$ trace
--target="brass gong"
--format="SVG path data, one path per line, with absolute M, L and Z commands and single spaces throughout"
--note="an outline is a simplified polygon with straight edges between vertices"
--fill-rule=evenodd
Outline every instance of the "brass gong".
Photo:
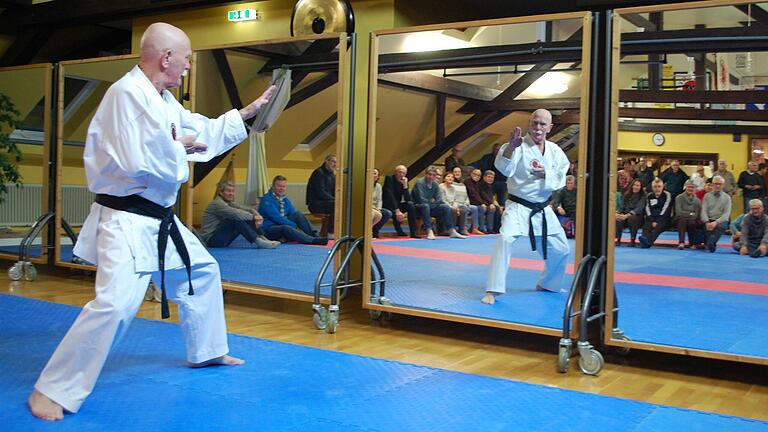
M 291 18 L 291 36 L 298 36 L 317 35 L 325 33 L 332 33 L 345 32 L 350 33 L 354 31 L 354 15 L 350 4 L 348 0 L 298 0 L 294 6 Z

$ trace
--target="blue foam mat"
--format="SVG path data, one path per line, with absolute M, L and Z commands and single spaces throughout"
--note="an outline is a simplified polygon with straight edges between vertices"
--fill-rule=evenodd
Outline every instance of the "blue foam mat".
M 248 360 L 243 367 L 224 367 L 195 370 L 184 367 L 183 343 L 178 325 L 138 318 L 110 356 L 94 392 L 77 415 L 67 415 L 64 421 L 52 423 L 35 420 L 27 411 L 24 401 L 45 362 L 78 312 L 79 308 L 0 294 L 0 352 L 4 360 L 0 383 L 0 422 L 7 431 L 128 431 L 161 429 L 169 431 L 220 430 L 296 431 L 319 427 L 331 431 L 518 431 L 522 430 L 667 431 L 684 427 L 689 431 L 768 431 L 768 422 L 652 404 L 366 357 L 230 334 L 230 349 Z

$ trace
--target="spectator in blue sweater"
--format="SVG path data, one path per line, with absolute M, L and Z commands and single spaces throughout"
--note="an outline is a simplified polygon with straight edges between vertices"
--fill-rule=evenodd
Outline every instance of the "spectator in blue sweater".
M 273 180 L 271 190 L 260 198 L 259 212 L 263 218 L 262 228 L 266 237 L 271 240 L 281 240 L 294 241 L 305 244 L 325 245 L 328 241 L 328 237 L 320 237 L 303 214 L 295 209 L 289 198 L 286 196 L 287 180 L 284 176 L 278 175 Z

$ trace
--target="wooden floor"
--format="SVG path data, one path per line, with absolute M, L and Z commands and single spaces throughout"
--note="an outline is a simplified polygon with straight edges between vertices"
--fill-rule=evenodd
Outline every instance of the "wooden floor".
M 342 314 L 338 332 L 332 335 L 316 330 L 311 322 L 311 304 L 231 292 L 225 296 L 229 332 L 269 339 L 471 373 L 501 377 L 522 381 L 687 408 L 768 420 L 768 367 L 635 351 L 624 357 L 607 354 L 607 365 L 597 378 L 579 373 L 575 357 L 571 361 L 571 369 L 566 375 L 555 371 L 557 339 L 548 337 L 396 315 L 391 321 L 381 323 L 370 320 L 366 311 L 361 309 L 359 295 L 351 295 L 342 305 Z M 93 297 L 93 278 L 60 271 L 47 274 L 43 270 L 35 282 L 8 282 L 2 292 L 66 304 L 81 306 Z M 145 318 L 160 319 L 160 304 L 145 302 L 138 315 Z M 567 412 L 567 407 L 553 407 L 554 411 Z M 0 261 L 3 271 L 11 264 L 6 261 Z M 172 319 L 178 316 L 172 308 Z

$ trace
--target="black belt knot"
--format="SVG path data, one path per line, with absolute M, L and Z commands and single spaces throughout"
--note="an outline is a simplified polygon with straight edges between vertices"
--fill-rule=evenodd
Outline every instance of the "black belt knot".
M 158 250 L 159 268 L 161 275 L 161 315 L 163 319 L 169 318 L 170 314 L 164 281 L 165 263 L 164 259 L 169 235 L 181 258 L 187 273 L 189 285 L 188 295 L 194 295 L 191 279 L 191 260 L 180 231 L 175 221 L 172 207 L 164 207 L 138 195 L 132 195 L 120 197 L 104 194 L 96 194 L 95 202 L 103 206 L 118 210 L 159 219 L 160 223 L 158 238 Z
M 547 222 L 546 215 L 544 211 L 549 204 L 549 201 L 537 203 L 532 202 L 512 194 L 508 194 L 508 199 L 531 209 L 529 217 L 529 238 L 532 250 L 536 251 L 536 245 L 532 219 L 536 214 L 541 213 L 542 215 L 542 246 L 543 258 L 547 260 Z

